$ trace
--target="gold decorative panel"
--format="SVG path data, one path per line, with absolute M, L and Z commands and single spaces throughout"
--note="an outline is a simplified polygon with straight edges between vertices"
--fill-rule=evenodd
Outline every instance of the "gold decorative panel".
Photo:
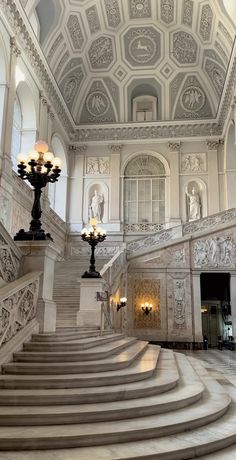
M 134 282 L 134 328 L 160 328 L 161 324 L 160 313 L 160 280 L 140 279 L 136 279 Z M 151 303 L 153 307 L 151 312 L 147 315 L 142 311 L 141 304 L 144 304 L 146 302 Z

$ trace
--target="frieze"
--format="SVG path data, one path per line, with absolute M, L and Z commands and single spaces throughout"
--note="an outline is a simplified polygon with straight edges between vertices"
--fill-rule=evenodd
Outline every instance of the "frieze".
M 110 174 L 110 158 L 108 157 L 89 157 L 87 158 L 87 162 L 86 173 L 89 175 L 106 175 Z
M 206 172 L 206 154 L 204 153 L 199 153 L 195 154 L 182 154 L 181 163 L 181 171 L 184 172 L 189 172 L 193 173 Z
M 214 267 L 231 268 L 235 268 L 236 264 L 236 246 L 234 240 L 229 236 L 217 236 L 209 238 L 205 240 L 200 240 L 195 242 L 194 245 L 193 255 L 194 265 L 196 268 L 209 267 Z
M 174 0 L 161 0 L 161 20 L 166 24 L 170 24 L 174 19 Z
M 168 230 L 164 230 L 152 236 L 149 236 L 136 241 L 134 241 L 127 243 L 127 250 L 128 254 L 145 249 L 149 249 L 150 248 L 154 249 L 161 245 L 170 240 L 174 237 L 174 231 L 175 230 L 172 229 Z
M 211 229 L 216 226 L 231 222 L 235 219 L 236 219 L 236 208 L 235 208 L 228 210 L 210 217 L 206 217 L 202 219 L 199 221 L 188 223 L 183 225 L 183 234 L 185 235 L 197 232 L 201 232 L 206 230 Z
M 150 0 L 129 0 L 129 13 L 130 19 L 143 18 L 147 18 L 151 17 L 151 7 Z
M 107 17 L 108 25 L 111 27 L 115 28 L 120 24 L 121 20 L 121 19 L 118 0 L 104 0 L 105 8 Z

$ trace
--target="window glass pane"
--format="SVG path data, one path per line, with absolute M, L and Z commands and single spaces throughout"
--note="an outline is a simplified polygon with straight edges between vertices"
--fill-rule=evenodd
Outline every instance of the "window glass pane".
M 165 183 L 164 179 L 160 179 L 160 199 L 164 201 L 165 199 Z
M 139 223 L 146 222 L 150 222 L 151 220 L 151 202 L 140 202 L 138 205 L 138 221 Z
M 159 200 L 159 179 L 153 179 L 152 184 L 152 199 L 155 200 Z

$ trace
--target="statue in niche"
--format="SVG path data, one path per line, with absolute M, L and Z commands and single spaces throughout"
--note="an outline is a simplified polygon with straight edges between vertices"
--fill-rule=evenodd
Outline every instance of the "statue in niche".
M 196 188 L 193 186 L 190 194 L 187 190 L 186 193 L 188 200 L 187 204 L 188 206 L 188 221 L 193 221 L 197 220 L 201 218 L 201 201 L 200 196 Z
M 91 201 L 90 210 L 90 217 L 93 218 L 98 219 L 96 220 L 100 222 L 102 221 L 103 213 L 104 198 L 102 194 L 97 193 L 96 189 L 95 191 Z

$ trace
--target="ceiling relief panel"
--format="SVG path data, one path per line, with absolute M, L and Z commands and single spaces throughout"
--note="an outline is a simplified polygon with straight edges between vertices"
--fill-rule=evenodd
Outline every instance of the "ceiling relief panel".
M 200 23 L 199 33 L 203 41 L 209 41 L 211 36 L 212 25 L 213 21 L 213 13 L 211 8 L 209 4 L 207 4 L 202 6 L 201 16 Z
M 151 27 L 132 27 L 125 33 L 124 38 L 124 43 L 125 57 L 128 63 L 133 67 L 151 66 L 155 66 L 161 57 L 161 35 L 155 28 L 150 26 Z
M 67 29 L 72 43 L 75 50 L 79 50 L 81 49 L 84 42 L 84 39 L 79 19 L 79 15 L 75 14 L 73 14 L 69 16 L 67 23 Z
M 47 60 L 50 65 L 50 63 L 51 61 L 58 48 L 61 44 L 63 42 L 64 38 L 62 33 L 60 33 L 56 38 L 53 43 L 51 47 L 47 56 Z
M 209 59 L 207 59 L 205 63 L 205 70 L 209 78 L 212 83 L 217 94 L 220 98 L 220 96 L 222 92 L 225 80 L 226 75 L 225 70 L 220 67 L 217 63 Z
M 183 0 L 182 20 L 182 23 L 187 26 L 192 27 L 193 13 L 193 0 Z
M 173 49 L 173 57 L 178 63 L 179 64 L 186 64 L 190 65 L 192 64 L 196 64 L 198 47 L 196 42 L 192 35 L 184 31 L 179 31 L 174 33 L 172 37 Z
M 82 82 L 84 77 L 83 69 L 81 67 L 77 67 L 77 68 L 72 70 L 62 81 L 59 86 L 61 90 L 63 96 L 68 108 L 72 111 L 72 108 L 75 101 L 76 96 L 78 96 L 78 93 Z
M 101 36 L 92 42 L 92 44 L 89 49 L 88 54 L 89 58 L 89 62 L 93 70 L 99 70 L 108 69 L 114 60 L 115 54 L 112 37 L 105 36 Z
M 161 12 L 161 20 L 167 25 L 171 24 L 174 20 L 174 7 L 176 3 L 174 0 L 161 0 L 161 6 L 160 4 Z
M 118 27 L 118 26 L 121 22 L 121 17 L 118 0 L 104 0 L 104 3 L 107 20 L 108 26 L 114 28 Z
M 150 0 L 129 0 L 129 13 L 130 19 L 145 18 L 149 18 L 152 16 L 151 9 L 151 4 Z
M 186 79 L 179 93 L 179 97 L 175 111 L 174 119 L 190 119 L 209 118 L 213 116 L 211 108 L 206 94 L 202 86 L 198 80 L 195 76 L 190 76 L 186 78 Z
M 93 34 L 101 30 L 100 22 L 99 19 L 96 5 L 94 5 L 86 10 L 86 15 L 89 27 L 91 34 Z
M 84 103 L 79 121 L 82 123 L 92 123 L 111 122 L 115 122 L 116 120 L 114 109 L 111 100 L 112 100 L 110 92 L 108 92 L 103 82 L 99 81 L 95 81 L 92 85 L 87 95 Z

